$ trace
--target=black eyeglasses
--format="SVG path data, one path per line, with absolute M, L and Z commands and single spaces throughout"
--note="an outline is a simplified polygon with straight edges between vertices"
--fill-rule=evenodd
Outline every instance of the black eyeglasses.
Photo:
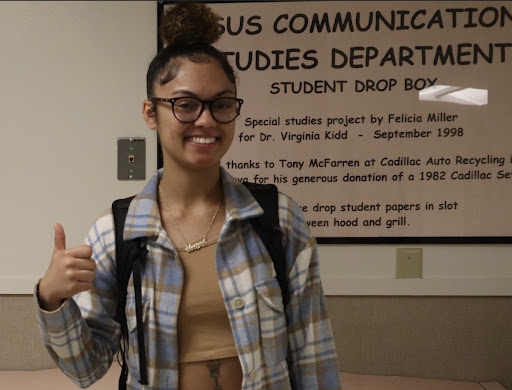
M 206 105 L 209 107 L 212 117 L 218 122 L 224 124 L 231 122 L 240 114 L 241 105 L 243 104 L 243 100 L 241 99 L 229 97 L 223 97 L 210 100 L 203 100 L 193 97 L 163 98 L 152 97 L 148 99 L 153 102 L 166 102 L 171 103 L 174 116 L 179 121 L 183 123 L 190 123 L 195 121 L 200 117 L 204 110 Z

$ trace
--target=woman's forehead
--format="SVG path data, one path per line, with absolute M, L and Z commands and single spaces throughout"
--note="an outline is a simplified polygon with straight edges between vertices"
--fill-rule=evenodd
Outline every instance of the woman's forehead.
M 157 85 L 155 89 L 162 92 L 173 93 L 174 91 L 185 90 L 197 95 L 210 94 L 216 95 L 221 91 L 229 90 L 235 93 L 235 85 L 229 80 L 222 67 L 215 59 L 208 59 L 207 61 L 195 62 L 188 59 L 183 59 L 175 78 L 163 85 Z

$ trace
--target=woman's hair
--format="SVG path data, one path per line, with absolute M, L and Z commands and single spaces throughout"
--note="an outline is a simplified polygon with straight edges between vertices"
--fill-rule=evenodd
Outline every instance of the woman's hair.
M 236 77 L 233 69 L 222 52 L 212 46 L 220 37 L 222 32 L 220 23 L 221 17 L 204 4 L 185 2 L 179 2 L 168 8 L 161 19 L 160 34 L 165 46 L 154 58 L 149 67 L 146 80 L 148 97 L 154 97 L 154 87 L 157 83 L 163 85 L 175 78 L 180 69 L 183 58 L 198 63 L 206 62 L 212 59 L 216 60 L 221 66 L 229 80 L 236 86 Z

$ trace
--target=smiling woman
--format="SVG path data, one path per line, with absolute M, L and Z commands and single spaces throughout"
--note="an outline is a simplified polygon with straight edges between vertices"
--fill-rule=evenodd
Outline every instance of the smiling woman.
M 243 100 L 238 98 L 234 71 L 222 53 L 212 46 L 220 34 L 219 18 L 208 6 L 185 2 L 172 5 L 163 20 L 161 32 L 167 45 L 150 64 L 147 76 L 147 96 L 142 105 L 143 117 L 149 128 L 157 132 L 162 146 L 163 168 L 157 171 L 140 194 L 131 200 L 124 225 L 124 241 L 143 240 L 143 260 L 134 263 L 134 271 L 127 284 L 126 296 L 118 285 L 119 271 L 132 257 L 118 258 L 112 211 L 105 213 L 92 227 L 84 245 L 70 249 L 66 248 L 63 228 L 57 224 L 55 231 L 55 248 L 48 270 L 37 286 L 38 314 L 44 342 L 60 368 L 82 388 L 98 380 L 108 369 L 116 352 L 120 349 L 124 363 L 119 389 L 171 389 L 192 390 L 288 389 L 297 388 L 335 390 L 340 388 L 336 352 L 320 279 L 316 243 L 310 233 L 299 206 L 283 193 L 277 194 L 278 221 L 285 254 L 279 259 L 289 296 L 285 301 L 272 259 L 256 230 L 257 225 L 252 221 L 264 212 L 251 191 L 220 166 L 220 161 L 231 146 Z

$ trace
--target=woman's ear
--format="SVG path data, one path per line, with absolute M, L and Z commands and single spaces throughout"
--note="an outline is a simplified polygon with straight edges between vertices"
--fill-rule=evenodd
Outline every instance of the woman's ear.
M 156 130 L 157 128 L 156 113 L 156 108 L 154 104 L 149 100 L 145 99 L 143 103 L 143 116 L 145 121 L 147 125 L 151 130 Z

